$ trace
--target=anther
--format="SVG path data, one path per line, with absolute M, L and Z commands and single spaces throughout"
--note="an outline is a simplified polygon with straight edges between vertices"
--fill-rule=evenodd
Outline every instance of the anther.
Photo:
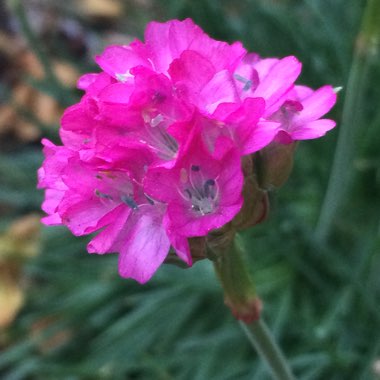
M 235 79 L 243 83 L 244 84 L 243 91 L 248 91 L 252 86 L 252 81 L 245 78 L 238 74 L 234 74 Z
M 100 198 L 104 199 L 113 200 L 113 197 L 107 194 L 103 193 L 96 189 L 95 191 L 95 195 L 99 197 Z
M 137 204 L 134 200 L 134 199 L 128 196 L 124 195 L 123 194 L 120 198 L 122 202 L 129 206 L 130 208 L 134 210 L 138 209 L 138 205 Z

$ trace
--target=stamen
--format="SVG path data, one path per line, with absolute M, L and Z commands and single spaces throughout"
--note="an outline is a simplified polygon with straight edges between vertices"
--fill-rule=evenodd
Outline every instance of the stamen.
M 205 180 L 203 174 L 199 165 L 191 165 L 189 173 L 183 168 L 180 173 L 180 182 L 185 186 L 177 189 L 184 200 L 191 203 L 191 208 L 193 211 L 204 215 L 212 213 L 216 209 L 218 200 L 218 187 L 215 179 L 209 179 Z
M 158 115 L 151 119 L 150 124 L 153 127 L 155 127 L 161 123 L 164 119 L 163 115 L 162 114 L 158 114 Z
M 192 192 L 193 196 L 200 200 L 201 199 L 202 199 L 204 195 L 203 192 L 203 185 L 204 179 L 203 181 L 203 176 L 200 170 L 200 166 L 196 165 L 191 165 L 191 170 L 189 174 L 189 181 L 192 187 Z
M 166 132 L 166 124 L 167 126 L 166 118 L 161 114 L 159 114 L 152 119 L 150 115 L 146 110 L 142 114 L 144 120 L 145 132 L 141 137 L 141 141 L 149 145 L 152 149 L 156 151 L 159 157 L 165 160 L 171 160 L 176 154 L 178 150 L 178 143 L 171 135 Z
M 113 197 L 107 194 L 103 193 L 96 189 L 95 191 L 95 195 L 99 197 L 100 198 L 104 199 L 113 200 Z
M 211 179 L 208 179 L 204 184 L 204 193 L 207 198 L 211 198 L 214 199 L 215 195 L 215 184 L 216 186 L 215 180 Z
M 138 209 L 138 205 L 137 204 L 134 200 L 134 199 L 126 195 L 122 195 L 120 198 L 123 203 L 127 204 L 130 208 L 134 210 Z
M 243 83 L 244 83 L 243 91 L 248 91 L 252 86 L 252 81 L 247 79 L 243 77 L 238 74 L 234 74 L 235 79 Z
M 250 80 L 248 80 L 245 84 L 243 88 L 243 91 L 248 91 L 252 86 L 252 81 Z

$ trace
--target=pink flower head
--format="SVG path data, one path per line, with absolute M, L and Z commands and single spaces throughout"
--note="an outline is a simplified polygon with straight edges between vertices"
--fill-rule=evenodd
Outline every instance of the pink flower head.
M 46 189 L 43 210 L 48 214 L 43 220 L 44 224 L 65 224 L 76 236 L 97 233 L 88 244 L 89 253 L 119 253 L 119 273 L 143 283 L 149 280 L 168 255 L 170 247 L 190 266 L 192 261 L 188 238 L 203 237 L 232 221 L 243 206 L 244 177 L 241 163 L 243 157 L 259 151 L 275 140 L 282 143 L 321 136 L 335 125 L 333 121 L 321 118 L 335 104 L 335 95 L 331 87 L 325 86 L 316 91 L 294 84 L 301 71 L 301 63 L 294 57 L 262 59 L 257 54 L 248 54 L 240 42 L 230 44 L 212 39 L 189 19 L 182 21 L 174 20 L 163 23 L 152 22 L 147 27 L 144 42 L 136 40 L 129 45 L 111 46 L 95 58 L 102 72 L 86 74 L 79 79 L 77 87 L 85 92 L 80 102 L 68 108 L 62 117 L 60 135 L 63 146 L 56 146 L 47 140 L 43 140 L 46 159 L 39 171 L 39 187 Z

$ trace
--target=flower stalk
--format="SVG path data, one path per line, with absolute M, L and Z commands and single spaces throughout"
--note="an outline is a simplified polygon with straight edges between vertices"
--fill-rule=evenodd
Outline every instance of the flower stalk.
M 260 318 L 261 306 L 261 302 L 257 295 L 254 283 L 245 263 L 242 256 L 242 251 L 239 243 L 235 238 L 227 248 L 220 248 L 214 251 L 214 267 L 224 290 L 225 304 L 230 308 L 232 313 L 236 318 L 245 322 L 250 323 Z
M 260 357 L 268 366 L 272 374 L 274 380 L 294 380 L 291 370 L 287 363 L 285 358 L 266 325 L 261 316 L 262 303 L 257 295 L 253 279 L 244 261 L 243 252 L 240 242 L 236 238 L 228 245 L 213 246 L 213 260 L 215 269 L 224 291 L 225 303 L 230 309 L 235 318 L 239 320 L 240 325 Z
M 278 380 L 295 380 L 290 368 L 287 363 L 285 358 L 270 332 L 268 327 L 261 317 L 260 319 L 249 324 L 239 321 L 240 325 L 254 348 L 260 357 L 268 366 L 272 374 L 273 379 Z

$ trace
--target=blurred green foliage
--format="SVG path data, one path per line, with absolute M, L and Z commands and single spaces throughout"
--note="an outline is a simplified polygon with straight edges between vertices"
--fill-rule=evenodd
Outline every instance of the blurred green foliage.
M 221 291 L 209 262 L 201 262 L 187 270 L 166 266 L 160 269 L 152 281 L 143 286 L 118 278 L 116 256 L 89 256 L 85 250 L 86 239 L 72 237 L 64 228 L 43 228 L 43 252 L 26 266 L 27 281 L 27 301 L 16 320 L 6 332 L 0 359 L 0 378 L 7 380 L 41 379 L 46 380 L 138 379 L 187 380 L 268 379 L 268 374 L 223 303 Z M 353 166 L 345 169 L 353 172 L 353 180 L 342 202 L 344 206 L 334 220 L 332 233 L 326 245 L 312 239 L 327 185 L 342 113 L 341 99 L 330 115 L 338 121 L 338 128 L 320 140 L 301 143 L 296 155 L 294 171 L 288 183 L 271 197 L 272 210 L 269 221 L 243 234 L 248 257 L 264 307 L 264 315 L 299 378 L 304 380 L 321 379 L 377 379 L 373 369 L 374 362 L 380 358 L 380 235 L 379 231 L 380 201 L 380 55 L 368 68 L 363 86 L 364 102 L 358 111 L 360 123 Z M 315 88 L 326 83 L 343 87 L 340 98 L 345 97 L 354 46 L 365 4 L 363 0 L 242 0 L 238 2 L 223 0 L 168 0 L 164 1 L 125 1 L 122 14 L 113 23 L 118 32 L 141 37 L 147 21 L 190 17 L 216 39 L 241 40 L 247 48 L 265 56 L 296 55 L 303 63 L 302 82 Z M 35 189 L 35 172 L 43 160 L 39 144 L 19 144 L 0 155 L 0 207 L 3 217 L 0 226 L 3 230 L 14 217 L 38 210 L 43 194 Z M 76 57 L 62 49 L 58 34 L 48 46 L 29 31 L 29 41 L 47 63 L 52 56 L 67 59 L 83 71 L 96 69 L 86 56 Z M 67 3 L 53 5 L 65 17 L 75 19 L 87 31 L 99 36 L 104 30 L 84 18 Z M 51 77 L 43 90 L 65 103 L 69 98 Z M 50 137 L 57 140 L 57 130 L 49 128 Z M 70 91 L 71 100 L 79 95 Z M 21 22 L 19 12 L 13 17 Z

